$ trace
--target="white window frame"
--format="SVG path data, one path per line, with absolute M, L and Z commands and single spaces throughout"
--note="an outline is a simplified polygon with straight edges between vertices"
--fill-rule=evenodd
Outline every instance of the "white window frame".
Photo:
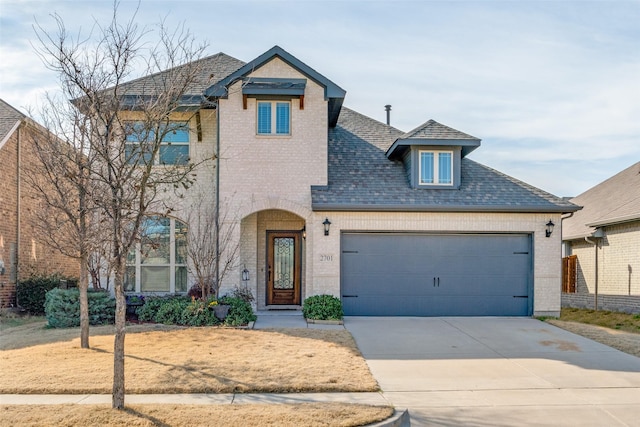
M 418 155 L 418 182 L 420 186 L 454 186 L 454 152 L 451 150 L 419 150 Z M 422 161 L 422 153 L 429 153 L 433 154 L 433 182 L 422 182 L 422 170 L 423 166 Z M 450 182 L 441 183 L 439 180 L 439 160 L 440 154 L 450 154 Z
M 256 135 L 261 136 L 276 136 L 280 137 L 285 136 L 290 136 L 292 132 L 292 104 L 290 100 L 257 100 L 256 105 Z M 271 132 L 269 133 L 259 131 L 259 108 L 260 104 L 271 104 Z M 288 104 L 288 133 L 277 133 L 277 120 L 278 116 L 277 109 L 277 104 Z
M 141 283 L 142 265 L 151 265 L 142 263 L 141 243 L 139 241 L 135 247 L 135 265 L 131 263 L 125 263 L 126 268 L 135 267 L 135 282 L 134 289 L 128 289 L 124 292 L 130 293 L 159 294 L 167 294 L 188 292 L 189 283 L 187 278 L 187 289 L 176 291 L 176 272 L 177 268 L 182 267 L 187 268 L 187 260 L 183 263 L 176 263 L 176 220 L 188 225 L 184 222 L 172 217 L 166 217 L 170 222 L 170 232 L 169 247 L 170 255 L 168 264 L 157 264 L 158 267 L 169 267 L 169 290 L 142 290 Z

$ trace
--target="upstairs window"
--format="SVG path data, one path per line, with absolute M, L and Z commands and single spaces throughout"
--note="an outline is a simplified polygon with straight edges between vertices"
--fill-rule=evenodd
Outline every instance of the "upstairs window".
M 290 135 L 290 112 L 291 106 L 290 102 L 282 101 L 257 101 L 257 135 Z
M 453 185 L 453 152 L 449 151 L 420 151 L 419 156 L 419 185 Z
M 125 155 L 129 164 L 146 164 L 150 162 L 154 164 L 167 165 L 183 165 L 188 163 L 189 159 L 189 128 L 187 122 L 172 122 L 161 127 L 161 143 L 158 154 L 155 158 L 151 159 L 152 153 L 152 147 L 150 146 L 156 139 L 155 130 L 145 129 L 143 122 L 129 122 L 125 125 L 127 134 L 126 138 Z

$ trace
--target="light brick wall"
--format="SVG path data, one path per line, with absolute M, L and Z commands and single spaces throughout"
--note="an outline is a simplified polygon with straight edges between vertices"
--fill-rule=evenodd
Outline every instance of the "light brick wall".
M 599 239 L 590 238 L 591 241 L 598 241 L 597 257 L 598 267 L 598 293 L 613 295 L 640 295 L 640 220 L 627 223 L 604 227 L 605 238 Z M 596 257 L 594 245 L 582 240 L 570 241 L 571 254 L 578 256 L 578 270 L 577 293 L 595 293 Z
M 243 109 L 242 95 L 240 83 L 231 86 L 228 99 L 220 99 L 221 189 L 221 197 L 226 198 L 233 197 L 237 205 L 244 206 L 250 205 L 257 199 L 269 198 L 274 199 L 284 199 L 298 203 L 304 206 L 310 206 L 310 185 L 326 185 L 327 179 L 327 102 L 324 98 L 324 89 L 311 80 L 307 79 L 304 103 L 304 110 L 299 109 L 299 99 L 292 99 L 291 108 L 291 136 L 256 136 L 256 100 L 248 97 L 247 110 Z M 274 59 L 252 73 L 249 77 L 307 78 L 278 58 Z
M 64 256 L 45 245 L 42 239 L 38 237 L 34 225 L 37 210 L 43 208 L 38 206 L 37 199 L 38 194 L 27 186 L 22 176 L 20 180 L 20 234 L 18 230 L 18 168 L 25 169 L 17 163 L 20 157 L 20 165 L 30 164 L 35 165 L 39 164 L 31 142 L 33 128 L 22 125 L 13 134 L 0 150 L 0 258 L 4 262 L 6 270 L 4 275 L 0 275 L 0 308 L 15 305 L 15 283 L 32 275 L 50 275 L 56 273 L 71 277 L 79 277 L 79 261 Z M 18 141 L 20 141 L 20 154 L 18 157 Z M 19 233 L 20 239 L 19 245 L 17 240 Z M 13 264 L 17 259 L 17 265 Z
M 314 236 L 313 241 L 307 236 L 307 246 L 312 245 L 313 257 L 306 257 L 309 263 L 307 268 L 312 271 L 312 282 L 307 284 L 307 296 L 316 294 L 327 293 L 339 296 L 340 290 L 340 239 L 341 231 L 427 231 L 450 232 L 501 232 L 530 233 L 533 237 L 533 270 L 534 315 L 559 315 L 561 304 L 561 232 L 557 229 L 550 238 L 545 238 L 545 225 L 551 217 L 555 224 L 560 224 L 560 214 L 442 213 L 386 213 L 352 212 L 316 212 L 307 227 L 307 232 L 312 231 Z M 324 236 L 322 223 L 326 217 L 332 222 L 329 236 Z

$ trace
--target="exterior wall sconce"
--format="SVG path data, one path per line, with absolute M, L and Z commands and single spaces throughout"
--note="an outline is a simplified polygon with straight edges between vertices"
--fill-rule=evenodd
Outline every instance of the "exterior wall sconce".
M 306 224 L 301 230 L 301 232 L 302 238 L 306 240 Z
M 554 227 L 555 224 L 550 219 L 546 226 L 545 234 L 548 239 L 552 234 Z
M 324 235 L 327 236 L 329 235 L 329 232 L 331 223 L 327 217 L 322 224 L 323 224 L 324 228 Z
M 247 282 L 245 281 L 249 281 L 250 277 L 250 275 L 249 270 L 246 269 L 246 265 L 241 274 L 242 274 L 242 281 Z

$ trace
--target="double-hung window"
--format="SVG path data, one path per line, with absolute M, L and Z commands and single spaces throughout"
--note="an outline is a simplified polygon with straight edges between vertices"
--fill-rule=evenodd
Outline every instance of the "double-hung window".
M 291 103 L 287 101 L 257 101 L 257 135 L 290 135 L 291 131 Z
M 160 146 L 158 151 L 158 155 L 152 158 L 152 148 L 156 141 L 156 134 L 155 129 L 147 129 L 143 122 L 128 122 L 125 127 L 126 135 L 125 155 L 129 164 L 148 163 L 167 165 L 183 165 L 188 163 L 189 159 L 189 130 L 187 122 L 170 122 L 166 125 L 161 126 L 159 129 Z
M 419 151 L 419 185 L 453 185 L 453 151 L 433 151 Z

